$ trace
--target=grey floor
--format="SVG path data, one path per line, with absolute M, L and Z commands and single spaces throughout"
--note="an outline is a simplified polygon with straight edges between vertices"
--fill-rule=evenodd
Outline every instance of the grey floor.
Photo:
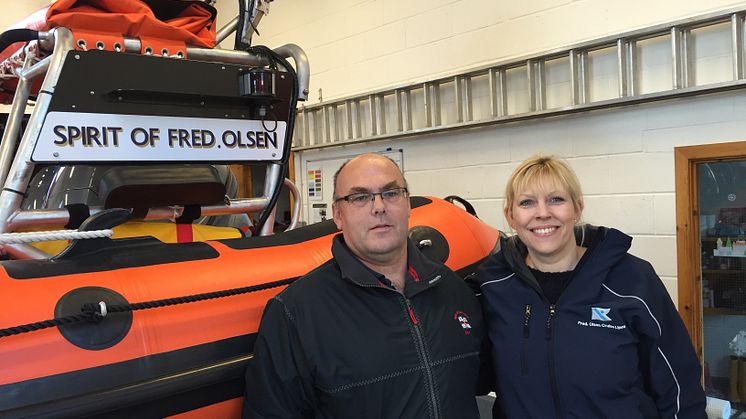
M 481 419 L 491 419 L 492 417 L 491 410 L 495 400 L 494 396 L 481 396 L 477 397 L 477 403 L 479 408 L 480 414 Z M 746 412 L 740 410 L 736 410 L 735 407 L 732 412 L 732 416 L 729 418 L 724 419 L 746 419 Z

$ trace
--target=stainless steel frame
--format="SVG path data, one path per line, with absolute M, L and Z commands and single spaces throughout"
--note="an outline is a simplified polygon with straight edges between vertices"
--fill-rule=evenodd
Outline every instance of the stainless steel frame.
M 69 53 L 75 54 L 75 43 L 72 33 L 68 29 L 60 27 L 40 34 L 39 48 L 51 50 L 51 55 L 38 61 L 33 49 L 27 49 L 24 65 L 17 73 L 19 80 L 7 126 L 0 145 L 0 182 L 4 186 L 0 194 L 0 233 L 10 232 L 20 228 L 37 227 L 62 227 L 70 220 L 67 210 L 21 210 L 21 204 L 35 166 L 31 158 L 59 78 L 64 61 Z M 283 181 L 280 177 L 282 166 L 277 163 L 269 163 L 263 197 L 229 200 L 223 205 L 202 206 L 201 212 L 204 216 L 256 212 L 266 209 L 273 191 L 282 186 Z M 229 50 L 194 48 L 189 47 L 186 52 L 188 58 L 207 61 L 258 66 L 268 65 L 268 61 L 265 57 L 246 52 Z M 275 50 L 280 55 L 294 60 L 299 83 L 299 99 L 303 100 L 307 97 L 310 74 L 307 57 L 298 45 L 287 44 Z M 30 119 L 21 140 L 17 142 L 33 79 L 46 74 Z M 51 256 L 27 244 L 0 245 L 0 250 L 17 259 L 44 258 Z M 150 208 L 144 220 L 168 219 L 178 217 L 184 209 L 180 207 Z M 125 39 L 124 52 L 140 52 L 141 45 L 139 39 Z M 271 234 L 274 221 L 274 210 L 262 229 L 260 234 Z M 297 188 L 291 187 L 297 206 L 301 202 Z M 297 225 L 298 207 L 291 227 Z M 99 212 L 102 208 L 91 208 L 92 215 Z
M 69 221 L 69 214 L 67 210 L 59 209 L 46 209 L 42 210 L 34 210 L 16 211 L 9 219 L 7 223 L 9 232 L 25 228 L 52 227 L 65 226 Z M 201 216 L 210 216 L 259 212 L 266 207 L 269 198 L 263 197 L 256 198 L 230 199 L 223 205 L 209 205 L 201 206 L 200 212 Z M 184 206 L 170 206 L 168 207 L 151 207 L 143 218 L 144 221 L 178 218 L 183 214 Z M 293 182 L 284 178 L 283 185 L 289 189 L 294 199 L 293 215 L 289 229 L 294 229 L 297 225 L 300 213 L 301 198 L 299 190 Z M 101 207 L 90 207 L 90 214 L 95 215 L 105 209 Z

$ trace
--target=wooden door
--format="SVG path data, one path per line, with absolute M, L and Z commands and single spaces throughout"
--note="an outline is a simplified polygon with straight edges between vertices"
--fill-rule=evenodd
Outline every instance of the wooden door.
M 725 143 L 675 148 L 678 285 L 678 307 L 700 359 L 706 364 L 705 383 L 708 393 L 718 395 L 722 398 L 729 398 L 729 386 L 733 380 L 730 373 L 734 358 L 742 357 L 746 363 L 746 356 L 743 352 L 746 342 L 741 343 L 741 351 L 730 344 L 746 327 L 746 142 Z

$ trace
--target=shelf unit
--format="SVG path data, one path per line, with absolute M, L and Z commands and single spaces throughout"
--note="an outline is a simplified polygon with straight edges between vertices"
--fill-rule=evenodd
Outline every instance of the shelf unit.
M 713 250 L 716 246 L 717 237 L 702 237 L 701 241 L 702 259 L 703 300 L 706 301 L 710 298 L 705 294 L 712 289 L 712 297 L 711 306 L 703 306 L 703 314 L 710 315 L 746 315 L 746 258 L 734 256 L 719 256 L 713 255 Z M 703 285 L 707 283 L 707 288 Z

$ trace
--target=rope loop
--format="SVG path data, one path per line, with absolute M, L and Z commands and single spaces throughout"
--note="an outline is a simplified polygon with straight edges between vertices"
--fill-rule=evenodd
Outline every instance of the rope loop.
M 123 305 L 108 305 L 103 301 L 96 303 L 85 303 L 81 308 L 81 314 L 62 317 L 8 328 L 0 329 L 0 338 L 52 327 L 85 321 L 94 322 L 100 322 L 111 313 L 127 312 L 168 306 L 245 294 L 288 285 L 299 278 L 295 277 L 262 284 L 187 296 Z
M 85 231 L 67 230 L 39 231 L 40 232 L 22 232 L 6 233 L 0 234 L 0 245 L 48 241 L 105 238 L 113 236 L 113 230 L 109 229 L 102 230 Z

